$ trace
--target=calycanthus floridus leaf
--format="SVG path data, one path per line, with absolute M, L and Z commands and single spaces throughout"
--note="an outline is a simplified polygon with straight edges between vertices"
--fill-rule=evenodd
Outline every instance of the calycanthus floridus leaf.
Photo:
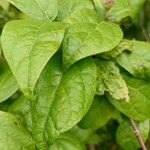
M 55 139 L 57 137 L 62 133 L 70 129 L 80 121 L 87 112 L 91 106 L 96 89 L 96 76 L 97 76 L 95 63 L 89 58 L 85 59 L 84 59 L 73 65 L 67 71 L 63 76 L 60 83 L 58 87 L 52 104 L 51 105 L 50 111 L 49 115 L 47 119 L 47 123 L 45 127 L 46 128 L 47 138 L 49 140 Z
M 13 73 L 13 74 L 16 78 L 17 82 L 24 94 L 27 98 L 32 98 L 35 85 L 43 69 L 51 57 L 53 56 L 60 46 L 64 36 L 64 25 L 60 23 L 53 22 L 51 23 L 49 22 L 45 23 L 37 21 L 22 20 L 20 21 L 12 21 L 6 24 L 6 25 L 3 30 L 2 37 L 2 42 L 3 52 L 6 59 Z
M 66 67 L 66 68 L 70 66 L 77 61 L 83 58 L 104 52 L 112 50 L 115 47 L 119 44 L 123 37 L 122 31 L 118 25 L 109 22 L 105 22 L 103 21 L 101 22 L 96 24 L 94 23 L 78 23 L 70 25 L 70 26 L 67 30 L 63 43 L 63 59 L 64 67 Z

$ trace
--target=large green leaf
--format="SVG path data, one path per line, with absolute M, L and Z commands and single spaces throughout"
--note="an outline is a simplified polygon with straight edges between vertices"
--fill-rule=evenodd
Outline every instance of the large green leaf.
M 116 0 L 114 3 L 114 4 L 108 12 L 107 15 L 108 19 L 112 21 L 119 22 L 124 18 L 127 17 L 131 17 L 132 20 L 135 21 L 140 13 L 141 10 L 145 1 L 146 0 Z
M 95 96 L 93 103 L 90 109 L 83 119 L 81 121 L 79 124 L 80 127 L 84 129 L 91 128 L 98 128 L 104 126 L 111 117 L 113 114 L 114 109 L 113 107 L 108 101 L 105 97 Z
M 79 10 L 86 9 L 94 9 L 94 8 L 93 4 L 91 0 L 58 0 L 59 11 L 58 12 L 57 20 L 62 20 L 64 19 L 71 14 Z
M 130 53 L 125 52 L 120 55 L 117 59 L 118 64 L 126 70 L 135 77 L 137 78 L 146 79 L 150 80 L 150 44 L 145 42 L 135 41 L 130 41 L 132 44 L 133 51 L 134 52 Z
M 46 20 L 50 21 L 55 19 L 57 15 L 58 11 L 58 5 L 57 0 L 6 0 L 11 3 L 23 12 L 33 18 L 40 20 Z
M 117 100 L 110 98 L 112 97 L 108 97 L 111 103 L 120 111 L 126 115 L 136 120 L 142 121 L 150 118 L 150 93 L 149 95 L 150 87 L 150 83 L 146 81 L 142 80 L 135 79 L 128 75 L 124 75 L 124 79 L 126 82 L 128 86 L 129 91 L 130 101 L 128 103 L 120 101 L 115 101 Z
M 63 44 L 63 62 L 65 67 L 69 67 L 71 65 L 75 62 L 83 58 L 93 55 L 108 51 L 112 50 L 112 49 L 118 45 L 122 38 L 123 37 L 122 32 L 118 25 L 111 23 L 105 22 L 101 22 L 97 24 L 91 23 L 81 23 L 73 24 L 68 28 Z
M 130 0 L 116 0 L 114 4 L 110 10 L 109 11 L 107 15 L 108 19 L 112 21 L 118 22 L 122 20 L 124 18 L 128 16 L 132 15 L 132 8 L 130 2 Z
M 7 23 L 5 27 L 4 28 L 2 36 L 2 45 L 4 54 L 7 61 L 13 73 L 17 80 L 18 84 L 26 97 L 31 98 L 32 98 L 34 88 L 38 78 L 44 67 L 47 63 L 48 61 L 58 49 L 63 39 L 64 33 L 64 28 L 62 24 L 53 22 L 54 23 L 46 23 L 35 21 L 31 21 L 24 20 L 20 21 L 14 21 Z
M 81 143 L 77 137 L 72 134 L 68 132 L 69 133 L 66 133 L 62 135 L 56 140 L 54 144 L 52 144 L 49 148 L 49 150 L 85 150 L 85 145 L 84 147 L 83 143 Z
M 0 60 L 0 102 L 2 102 L 7 99 L 13 94 L 17 91 L 18 87 L 18 86 L 14 77 L 12 74 L 10 69 L 4 60 Z
M 116 135 L 117 142 L 123 149 L 124 150 L 139 150 L 140 146 L 136 136 L 135 135 L 135 134 L 130 124 L 128 123 L 130 122 L 125 121 L 121 123 L 117 130 Z M 144 120 L 146 121 L 140 122 L 138 123 L 137 126 L 144 142 L 146 141 L 149 135 L 149 131 L 150 127 L 149 120 Z
M 30 135 L 19 121 L 11 114 L 0 111 L 0 149 L 3 150 L 35 150 L 35 147 L 34 142 L 31 136 Z
M 50 112 L 47 121 L 46 128 L 47 136 L 47 140 L 51 140 L 59 135 L 59 134 L 64 132 L 70 129 L 80 121 L 87 112 L 88 111 L 93 100 L 94 95 L 96 90 L 96 67 L 92 60 L 90 59 L 84 59 L 73 65 L 63 76 L 55 95 L 55 97 L 51 106 Z
M 97 59 L 96 61 L 98 73 L 97 82 L 98 85 L 97 90 L 97 94 L 102 95 L 106 93 L 107 93 L 113 98 L 117 100 L 120 100 L 129 101 L 128 89 L 126 84 L 121 75 L 118 68 L 112 61 L 108 61 Z

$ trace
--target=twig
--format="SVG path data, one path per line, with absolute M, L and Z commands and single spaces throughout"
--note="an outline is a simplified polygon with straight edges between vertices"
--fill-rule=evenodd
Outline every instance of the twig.
M 142 150 L 147 150 L 147 149 L 143 141 L 138 128 L 137 127 L 135 121 L 133 119 L 129 119 L 130 121 L 130 123 L 134 131 L 134 133 L 138 140 L 140 145 L 141 145 Z

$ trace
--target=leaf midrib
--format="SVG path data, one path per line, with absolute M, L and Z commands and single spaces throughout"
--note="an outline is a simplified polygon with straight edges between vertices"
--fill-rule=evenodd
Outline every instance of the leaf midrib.
M 34 1 L 38 6 L 43 13 L 44 14 L 46 14 L 44 15 L 48 18 L 47 19 L 51 21 L 50 17 L 49 16 L 45 10 L 44 12 L 44 10 L 37 0 L 34 0 Z

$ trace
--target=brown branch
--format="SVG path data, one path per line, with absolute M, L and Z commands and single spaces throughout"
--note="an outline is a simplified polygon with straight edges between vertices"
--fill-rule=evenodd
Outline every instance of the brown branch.
M 147 149 L 144 143 L 138 128 L 137 127 L 135 121 L 133 119 L 129 119 L 130 121 L 130 123 L 133 129 L 134 133 L 138 140 L 140 145 L 141 145 L 142 150 L 147 150 Z

